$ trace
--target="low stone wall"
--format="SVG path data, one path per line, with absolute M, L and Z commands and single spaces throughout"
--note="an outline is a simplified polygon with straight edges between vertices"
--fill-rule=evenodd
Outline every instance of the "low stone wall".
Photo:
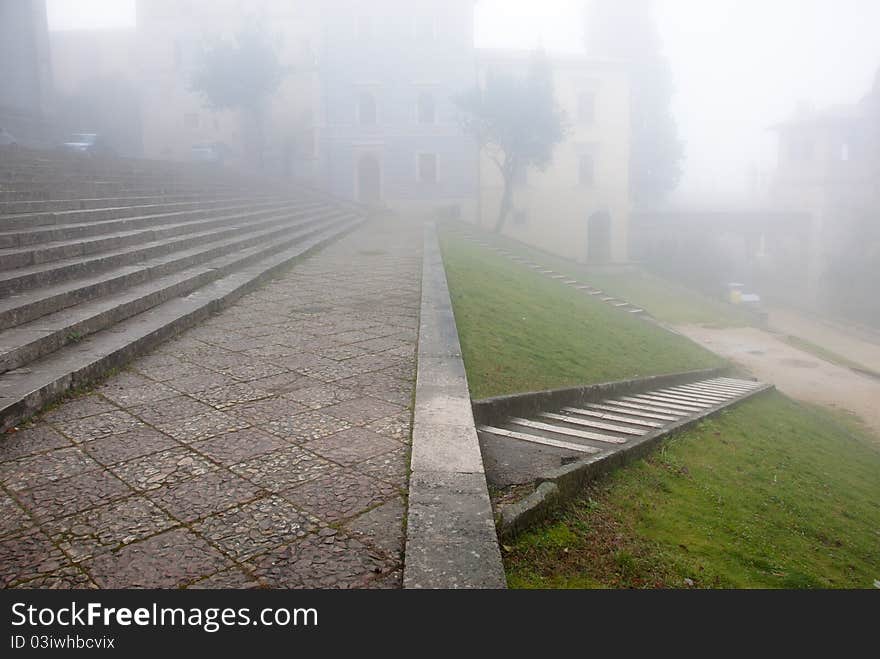
M 412 453 L 404 576 L 404 588 L 504 588 L 506 584 L 495 525 L 473 415 L 465 370 L 435 225 L 427 222 L 425 228 L 417 377 L 412 439 Z

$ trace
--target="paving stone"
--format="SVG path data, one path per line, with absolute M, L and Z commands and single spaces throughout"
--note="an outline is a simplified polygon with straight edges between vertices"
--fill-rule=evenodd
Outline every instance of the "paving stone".
M 102 505 L 131 494 L 131 489 L 122 481 L 105 471 L 90 471 L 19 493 L 19 499 L 28 512 L 40 521 L 71 515 L 96 506 Z
M 33 426 L 10 431 L 0 434 L 0 462 L 15 460 L 22 457 L 37 453 L 70 446 L 74 443 L 43 422 Z
M 275 397 L 262 400 L 239 404 L 224 410 L 233 416 L 241 418 L 251 423 L 260 425 L 279 420 L 303 412 L 308 411 L 308 407 L 284 397 Z
M 409 451 L 405 446 L 389 452 L 366 460 L 356 465 L 356 469 L 361 472 L 390 484 L 400 489 L 406 488 L 410 462 Z
M 180 373 L 165 383 L 180 392 L 188 394 L 198 391 L 202 391 L 208 388 L 221 386 L 235 383 L 236 381 L 232 376 L 226 375 L 192 364 L 184 364 Z
M 206 575 L 210 575 L 231 566 L 229 560 L 205 541 L 187 529 L 174 529 L 148 539 L 128 545 L 114 552 L 103 554 L 83 564 L 86 570 L 101 588 L 177 588 L 191 583 Z
M 179 395 L 177 391 L 160 382 L 154 382 L 144 379 L 146 383 L 142 386 L 126 386 L 113 381 L 107 384 L 99 390 L 103 396 L 121 407 L 129 407 L 147 404 L 172 398 Z
M 351 427 L 350 422 L 319 412 L 306 412 L 304 413 L 296 414 L 262 424 L 263 428 L 275 435 L 296 442 L 305 442 L 332 434 Z
M 309 442 L 306 446 L 310 450 L 332 461 L 348 466 L 354 466 L 372 457 L 387 453 L 401 446 L 398 442 L 362 428 L 352 428 L 332 435 Z
M 205 439 L 226 433 L 248 428 L 251 424 L 243 419 L 218 411 L 213 411 L 192 417 L 160 422 L 155 425 L 161 431 L 182 442 L 190 442 L 201 439 Z
M 148 424 L 157 425 L 171 421 L 200 415 L 215 411 L 211 406 L 204 402 L 196 400 L 190 396 L 178 394 L 174 397 L 163 401 L 158 404 L 152 404 L 133 407 L 130 411 Z
M 192 528 L 235 560 L 242 561 L 296 539 L 304 537 L 319 528 L 319 520 L 300 511 L 288 501 L 278 496 L 272 496 L 242 505 L 212 516 L 197 523 Z
M 403 407 L 371 397 L 362 397 L 357 399 L 346 401 L 333 406 L 322 409 L 322 412 L 347 421 L 356 426 L 362 426 L 377 420 L 398 414 L 403 411 Z
M 73 561 L 78 562 L 117 548 L 125 544 L 150 536 L 177 525 L 176 521 L 143 496 L 132 496 L 118 501 L 51 522 L 46 526 L 46 530 L 51 538 Z
M 21 535 L 0 540 L 0 587 L 6 588 L 19 582 L 31 580 L 40 577 L 45 577 L 71 564 L 69 560 L 41 531 L 34 530 Z
M 403 522 L 406 511 L 404 497 L 395 497 L 389 501 L 367 512 L 348 522 L 345 526 L 351 532 L 362 539 L 367 543 L 377 547 L 390 556 L 402 560 L 404 545 L 404 533 Z
M 236 384 L 212 388 L 205 391 L 193 393 L 192 397 L 217 409 L 222 410 L 240 404 L 267 398 L 270 394 L 266 391 L 257 388 L 245 383 L 236 383 Z
M 255 428 L 251 428 L 221 435 L 217 437 L 192 443 L 191 448 L 215 461 L 228 466 L 242 462 L 257 456 L 266 454 L 289 446 L 284 440 Z
M 316 383 L 312 386 L 302 387 L 288 393 L 284 397 L 302 404 L 311 409 L 315 410 L 358 398 L 360 394 L 354 390 L 331 384 Z M 317 381 L 311 380 L 314 384 Z
M 25 457 L 12 461 L 0 464 L 0 483 L 11 490 L 16 491 L 32 488 L 88 471 L 99 469 L 100 465 L 79 448 L 75 447 L 57 449 L 49 452 Z
M 179 447 L 178 443 L 170 437 L 150 428 L 142 428 L 131 432 L 114 435 L 82 444 L 82 449 L 103 465 L 110 465 L 166 450 Z
M 42 575 L 35 579 L 17 584 L 14 588 L 21 589 L 55 590 L 88 589 L 94 590 L 98 588 L 97 584 L 78 566 L 67 566 L 48 574 Z
M 72 420 L 112 411 L 117 409 L 114 405 L 105 399 L 98 395 L 87 395 L 64 402 L 55 408 L 42 415 L 42 420 L 52 423 L 61 423 Z
M 231 467 L 232 471 L 273 492 L 280 492 L 298 484 L 317 478 L 331 470 L 333 466 L 327 461 L 296 446 L 288 448 L 246 461 Z
M 365 428 L 382 435 L 408 444 L 411 442 L 412 422 L 412 411 L 408 409 L 393 416 L 377 420 L 366 425 Z
M 266 493 L 262 488 L 249 481 L 222 469 L 147 492 L 149 497 L 178 520 L 188 522 L 205 517 L 251 500 Z
M 145 427 L 142 421 L 125 411 L 117 410 L 66 422 L 56 427 L 65 435 L 74 441 L 79 443 L 126 432 Z
M 218 467 L 193 451 L 183 447 L 179 447 L 120 463 L 110 467 L 111 471 L 124 481 L 139 491 L 146 491 L 177 483 L 192 477 L 202 475 L 217 469 Z
M 204 589 L 251 589 L 260 588 L 261 584 L 252 577 L 237 568 L 231 568 L 218 573 L 195 582 L 186 588 L 199 590 Z
M 4 492 L 0 491 L 0 537 L 5 537 L 11 535 L 19 534 L 26 529 L 32 526 L 33 523 L 30 517 L 26 512 L 14 499 Z
M 326 535 L 315 534 L 264 554 L 253 561 L 254 575 L 271 588 L 340 588 L 344 589 L 369 587 L 370 583 L 393 572 L 397 567 L 396 562 L 357 540 L 329 528 Z
M 274 394 L 283 394 L 287 392 L 312 385 L 321 384 L 316 381 L 312 380 L 308 377 L 295 372 L 285 372 L 271 376 L 254 380 L 250 383 L 254 386 Z
M 350 344 L 352 345 L 338 346 L 317 350 L 317 354 L 326 358 L 338 361 L 343 361 L 369 354 L 368 350 L 360 348 L 357 344 Z
M 286 491 L 282 494 L 300 508 L 306 510 L 324 521 L 335 522 L 358 514 L 386 500 L 397 493 L 397 489 L 391 485 L 368 476 L 347 470 L 335 470 L 313 480 Z

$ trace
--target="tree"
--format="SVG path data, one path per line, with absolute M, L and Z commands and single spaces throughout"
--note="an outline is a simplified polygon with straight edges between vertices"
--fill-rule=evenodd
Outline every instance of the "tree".
M 683 147 L 671 109 L 673 90 L 671 70 L 667 60 L 661 53 L 661 42 L 652 11 L 652 0 L 591 0 L 586 33 L 588 55 L 620 61 L 625 64 L 630 77 L 631 97 L 631 132 L 630 177 L 631 198 L 638 203 L 651 203 L 659 201 L 678 185 L 682 172 Z
M 272 41 L 256 23 L 243 28 L 233 40 L 216 40 L 205 52 L 191 79 L 190 88 L 203 96 L 209 107 L 217 110 L 230 109 L 240 110 L 251 122 L 253 130 L 253 146 L 258 165 L 262 167 L 264 131 L 264 114 L 266 102 L 277 90 L 287 73 L 286 69 L 281 63 Z
M 465 131 L 473 136 L 497 166 L 502 176 L 504 188 L 494 231 L 501 232 L 511 209 L 514 181 L 531 166 L 544 170 L 551 161 L 554 147 L 565 138 L 566 124 L 564 114 L 555 101 L 549 61 L 543 53 L 537 51 L 532 58 L 527 74 L 522 77 L 505 74 L 492 74 L 487 77 L 484 87 L 477 87 L 457 97 L 456 102 L 462 112 L 462 124 Z

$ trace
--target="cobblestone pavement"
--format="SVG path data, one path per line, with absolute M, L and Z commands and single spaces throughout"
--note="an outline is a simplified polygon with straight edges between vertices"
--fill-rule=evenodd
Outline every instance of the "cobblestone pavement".
M 400 587 L 418 320 L 422 227 L 383 219 L 364 226 L 201 325 L 164 344 L 88 394 L 61 404 L 28 426 L 1 437 L 0 450 L 0 585 L 5 587 L 94 588 Z

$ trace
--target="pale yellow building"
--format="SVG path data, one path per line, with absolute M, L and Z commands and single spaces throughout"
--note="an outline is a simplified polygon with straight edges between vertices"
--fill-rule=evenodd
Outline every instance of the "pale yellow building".
M 505 226 L 504 233 L 523 242 L 570 259 L 585 263 L 621 263 L 627 261 L 629 203 L 629 149 L 630 129 L 628 80 L 623 65 L 575 56 L 550 58 L 556 99 L 567 116 L 568 133 L 563 143 L 557 145 L 552 162 L 543 172 L 533 168 L 516 184 L 511 215 Z M 483 153 L 480 169 L 479 223 L 486 229 L 494 227 L 503 193 L 503 181 L 494 162 Z M 478 53 L 480 80 L 490 73 L 525 74 L 532 53 L 489 50 Z

